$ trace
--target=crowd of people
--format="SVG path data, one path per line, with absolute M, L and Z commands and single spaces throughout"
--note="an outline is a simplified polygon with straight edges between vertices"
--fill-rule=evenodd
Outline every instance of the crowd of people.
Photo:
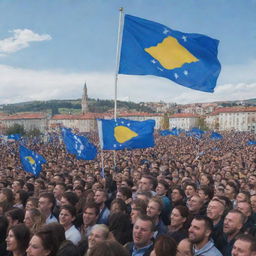
M 253 134 L 242 132 L 225 132 L 221 140 L 212 140 L 206 135 L 200 139 L 182 134 L 178 136 L 163 136 L 155 135 L 155 147 L 143 149 L 100 152 L 94 161 L 77 160 L 73 155 L 68 154 L 62 142 L 55 138 L 51 142 L 27 141 L 27 147 L 43 156 L 47 161 L 38 178 L 22 170 L 18 152 L 18 142 L 1 142 L 0 147 L 0 256 L 13 256 L 122 256 L 190 256 L 194 255 L 215 256 L 256 256 L 256 146 L 245 144 L 250 139 L 255 139 Z M 93 143 L 98 144 L 97 134 L 86 134 Z

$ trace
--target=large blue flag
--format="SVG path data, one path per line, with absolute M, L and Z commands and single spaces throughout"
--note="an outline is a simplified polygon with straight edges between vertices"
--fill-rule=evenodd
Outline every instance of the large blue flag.
M 153 136 L 155 123 L 155 120 L 137 121 L 129 120 L 120 118 L 115 120 L 114 119 L 108 120 L 102 119 L 98 119 L 98 125 L 101 148 L 104 150 L 120 150 L 125 149 L 145 148 L 154 146 L 154 134 Z
M 38 176 L 40 173 L 42 169 L 42 164 L 46 163 L 46 161 L 44 157 L 29 149 L 23 146 L 21 146 L 19 147 L 20 159 L 23 169 L 27 172 L 34 174 L 32 175 Z
M 63 128 L 62 127 L 62 132 L 63 140 L 65 144 L 67 151 L 72 154 L 76 155 L 77 159 L 90 160 L 92 160 L 96 158 L 97 153 L 97 149 L 86 137 L 77 135 L 71 132 L 71 129 Z
M 212 132 L 210 136 L 210 139 L 215 140 L 219 140 L 223 138 L 224 137 L 220 134 L 216 132 Z
M 186 87 L 197 90 L 208 92 L 213 92 L 216 85 L 216 82 L 221 69 L 221 65 L 217 58 L 218 48 L 219 41 L 204 35 L 198 34 L 186 33 L 173 30 L 161 24 L 151 21 L 129 15 L 125 15 L 121 52 L 120 61 L 119 74 L 138 75 L 151 75 L 164 77 Z
M 21 139 L 21 135 L 19 134 L 11 134 L 7 136 L 7 139 L 12 139 L 17 141 Z
M 256 145 L 256 140 L 249 140 L 247 143 L 247 145 Z

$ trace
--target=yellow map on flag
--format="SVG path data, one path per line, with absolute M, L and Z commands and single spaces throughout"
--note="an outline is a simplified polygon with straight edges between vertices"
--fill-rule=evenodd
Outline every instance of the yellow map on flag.
M 116 140 L 120 143 L 123 143 L 133 138 L 138 136 L 138 134 L 127 127 L 125 126 L 118 126 L 114 128 L 114 136 Z
M 148 53 L 155 59 L 159 61 L 160 63 L 164 68 L 169 70 L 182 67 L 185 63 L 190 63 L 200 61 L 179 43 L 176 38 L 169 36 L 162 41 L 162 42 L 157 44 L 157 46 L 153 46 L 148 48 L 143 49 Z

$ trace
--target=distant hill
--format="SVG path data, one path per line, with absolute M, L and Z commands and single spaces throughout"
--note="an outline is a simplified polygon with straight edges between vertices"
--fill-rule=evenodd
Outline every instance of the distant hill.
M 60 100 L 38 101 L 25 102 L 19 103 L 2 105 L 2 109 L 1 109 L 4 113 L 13 114 L 21 112 L 48 112 L 52 114 L 77 114 L 81 113 L 81 99 L 74 100 Z M 88 103 L 89 111 L 96 113 L 102 113 L 107 112 L 113 110 L 114 106 L 114 101 L 112 100 L 88 99 Z M 149 107 L 139 104 L 132 102 L 117 101 L 118 109 L 122 109 L 124 111 L 130 111 L 154 113 L 154 111 Z

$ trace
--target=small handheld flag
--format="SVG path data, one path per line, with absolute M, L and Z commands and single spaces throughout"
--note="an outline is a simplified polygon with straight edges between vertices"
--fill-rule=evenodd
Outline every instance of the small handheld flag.
M 154 146 L 154 135 L 153 137 L 155 122 L 154 120 L 138 121 L 129 120 L 120 118 L 121 119 L 114 119 L 108 120 L 102 119 L 98 119 L 98 127 L 101 146 L 102 150 L 120 150 L 125 149 L 145 148 Z
M 89 141 L 86 137 L 77 135 L 71 132 L 71 129 L 63 128 L 62 127 L 62 132 L 63 140 L 65 144 L 67 151 L 71 154 L 72 154 L 76 155 L 77 159 L 90 160 L 92 160 L 96 158 L 97 152 L 97 148 L 91 143 Z
M 19 147 L 20 159 L 23 169 L 27 172 L 34 174 L 32 175 L 38 176 L 40 173 L 42 169 L 42 164 L 46 163 L 46 161 L 44 157 L 29 149 L 23 146 L 21 146 Z

